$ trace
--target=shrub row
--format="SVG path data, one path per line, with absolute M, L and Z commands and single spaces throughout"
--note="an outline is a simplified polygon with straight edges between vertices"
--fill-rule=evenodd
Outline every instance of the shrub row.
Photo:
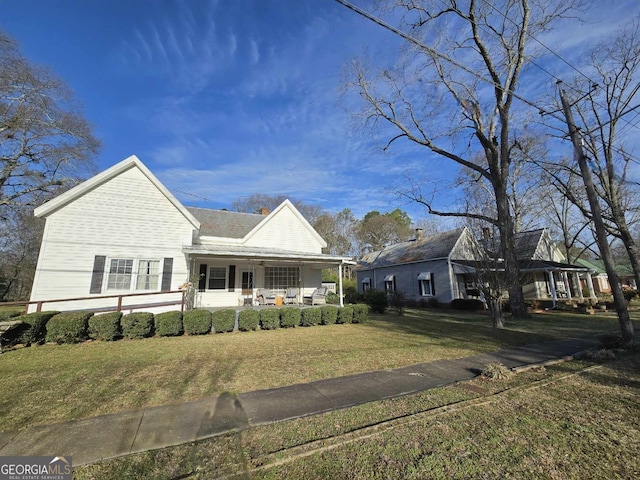
M 154 315 L 148 312 L 137 312 L 123 315 L 121 311 L 97 315 L 92 312 L 73 312 L 61 313 L 53 311 L 32 313 L 18 317 L 24 323 L 20 328 L 15 330 L 12 343 L 22 343 L 26 346 L 47 342 L 64 343 L 74 343 L 81 342 L 89 338 L 104 341 L 113 341 L 120 338 L 135 339 L 149 337 L 154 335 L 163 336 L 197 335 L 230 332 L 236 329 L 242 331 L 268 330 L 279 328 L 366 322 L 369 309 L 367 305 L 358 304 L 341 307 L 327 304 L 317 308 L 300 309 L 295 307 L 287 307 L 257 310 L 240 310 L 236 323 L 236 311 L 232 309 L 225 309 L 212 312 L 205 310 L 194 310 L 184 313 L 177 311 L 166 312 Z

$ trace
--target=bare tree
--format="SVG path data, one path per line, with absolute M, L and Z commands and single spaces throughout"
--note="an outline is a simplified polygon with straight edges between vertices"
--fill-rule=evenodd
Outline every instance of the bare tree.
M 246 197 L 241 197 L 232 201 L 231 206 L 234 211 L 245 213 L 261 213 L 266 211 L 270 212 L 274 210 L 283 202 L 289 198 L 285 195 L 281 194 L 276 195 L 262 194 L 253 194 Z M 307 204 L 301 201 L 294 199 L 289 199 L 310 224 L 314 224 L 323 213 L 322 208 L 316 205 Z
M 0 218 L 7 216 L 7 209 L 12 206 L 35 205 L 41 202 L 42 196 L 63 186 L 74 184 L 89 171 L 94 172 L 92 160 L 100 144 L 94 137 L 88 123 L 81 115 L 67 87 L 44 68 L 32 65 L 20 55 L 15 44 L 11 39 L 0 33 Z
M 388 149 L 396 140 L 403 139 L 468 169 L 490 185 L 495 203 L 495 216 L 461 211 L 447 212 L 439 211 L 426 204 L 430 212 L 438 215 L 471 217 L 482 220 L 498 228 L 502 247 L 513 317 L 527 317 L 519 274 L 515 246 L 515 224 L 508 193 L 512 164 L 512 153 L 519 120 L 512 110 L 523 67 L 532 56 L 526 48 L 530 38 L 550 28 L 556 20 L 577 6 L 578 0 L 559 1 L 507 0 L 488 2 L 477 0 L 400 0 L 382 3 L 392 11 L 401 13 L 401 27 L 411 33 L 402 35 L 410 42 L 396 67 L 370 74 L 361 62 L 354 62 L 351 86 L 363 99 L 363 118 L 374 125 L 390 127 Z M 478 155 L 482 156 L 483 162 L 475 161 Z
M 44 226 L 44 220 L 34 217 L 29 207 L 14 207 L 9 211 L 9 215 L 2 223 L 2 229 L 0 229 L 0 301 L 14 301 L 27 299 L 30 293 Z
M 354 233 L 357 222 L 350 209 L 345 209 L 335 214 L 327 213 L 321 214 L 313 225 L 316 230 L 323 238 L 327 243 L 326 253 L 338 255 L 356 255 L 356 242 Z
M 597 192 L 606 207 L 605 212 L 606 219 L 613 228 L 609 228 L 609 232 L 621 240 L 627 251 L 637 284 L 640 285 L 640 246 L 635 242 L 629 224 L 638 220 L 638 185 L 627 181 L 628 170 L 633 158 L 631 154 L 626 150 L 622 134 L 625 127 L 631 127 L 624 116 L 640 108 L 640 22 L 635 20 L 630 27 L 622 31 L 613 41 L 600 43 L 593 50 L 591 61 L 598 86 L 582 85 L 589 93 L 573 107 L 583 126 L 582 137 L 590 162 L 591 167 L 597 179 L 595 183 Z

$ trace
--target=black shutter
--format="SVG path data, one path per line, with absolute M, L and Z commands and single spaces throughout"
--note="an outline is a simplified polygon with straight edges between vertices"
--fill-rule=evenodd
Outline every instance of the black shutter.
M 207 265 L 205 264 L 200 264 L 199 271 L 199 277 L 198 288 L 200 292 L 204 292 L 206 288 L 206 281 Z
M 236 266 L 234 265 L 230 265 L 229 268 L 229 276 L 228 291 L 230 292 L 234 292 L 235 290 L 235 286 Z
M 161 287 L 161 291 L 165 292 L 170 291 L 171 287 L 172 270 L 173 262 L 173 258 L 168 257 L 164 259 L 163 270 Z
M 434 274 L 432 273 L 430 274 L 431 286 L 431 295 L 435 296 L 435 289 Z
M 100 294 L 103 281 L 104 272 L 106 260 L 106 256 L 95 255 L 94 260 L 91 282 L 90 287 L 90 294 Z

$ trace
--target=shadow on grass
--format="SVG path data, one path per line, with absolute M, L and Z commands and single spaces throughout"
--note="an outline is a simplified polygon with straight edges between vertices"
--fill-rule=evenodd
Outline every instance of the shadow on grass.
M 392 332 L 432 338 L 443 346 L 470 347 L 475 347 L 479 350 L 485 350 L 492 347 L 501 347 L 541 342 L 557 339 L 555 335 L 535 329 L 531 331 L 510 328 L 508 320 L 506 329 L 497 329 L 492 326 L 489 317 L 482 314 L 441 310 L 418 310 L 410 309 L 402 316 L 390 314 L 370 314 L 369 326 Z
M 370 326 L 393 333 L 400 333 L 419 338 L 430 338 L 435 343 L 444 348 L 463 348 L 479 352 L 486 352 L 512 346 L 519 346 L 569 338 L 591 337 L 619 329 L 617 317 L 611 314 L 599 315 L 588 315 L 556 311 L 531 314 L 529 319 L 515 320 L 507 316 L 504 329 L 493 328 L 488 315 L 484 313 L 464 312 L 452 310 L 418 309 L 407 309 L 403 316 L 388 313 L 383 315 L 370 313 Z

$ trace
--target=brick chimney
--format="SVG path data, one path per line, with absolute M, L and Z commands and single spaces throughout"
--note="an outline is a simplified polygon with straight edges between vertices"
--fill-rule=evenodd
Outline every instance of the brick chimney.
M 263 215 L 265 216 L 270 214 L 271 212 L 269 208 L 265 207 L 261 207 L 259 210 L 259 214 Z

